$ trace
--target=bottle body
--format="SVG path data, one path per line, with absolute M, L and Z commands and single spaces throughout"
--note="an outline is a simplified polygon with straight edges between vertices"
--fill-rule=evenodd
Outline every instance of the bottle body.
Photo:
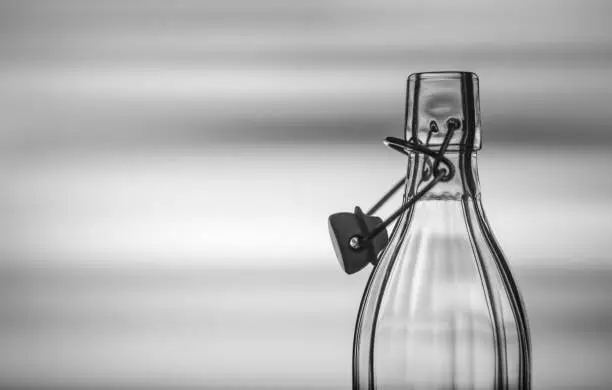
M 530 345 L 527 321 L 521 298 L 507 263 L 486 220 L 481 201 L 476 166 L 476 151 L 470 148 L 453 153 L 450 157 L 457 169 L 454 179 L 447 183 L 442 183 L 407 210 L 395 226 L 391 238 L 369 280 L 361 304 L 356 326 L 353 359 L 353 388 L 361 390 L 386 389 L 530 389 Z M 428 157 L 416 154 L 410 157 L 405 199 L 409 199 L 426 180 Z

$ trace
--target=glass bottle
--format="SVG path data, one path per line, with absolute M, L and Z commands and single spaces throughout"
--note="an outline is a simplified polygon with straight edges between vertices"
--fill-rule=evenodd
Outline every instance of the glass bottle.
M 478 79 L 475 74 L 464 72 L 413 73 L 408 80 L 406 119 L 406 137 L 438 151 L 448 130 L 444 125 L 451 118 L 459 119 L 461 127 L 453 133 L 445 155 L 455 165 L 456 173 L 451 181 L 439 183 L 404 213 L 394 228 L 390 239 L 370 277 L 362 300 L 355 331 L 353 358 L 353 388 L 358 390 L 389 389 L 530 389 L 530 343 L 527 319 L 518 289 L 506 260 L 491 230 L 482 207 L 477 168 L 477 152 L 481 147 Z M 432 159 L 422 154 L 412 153 L 409 159 L 404 202 L 432 178 Z

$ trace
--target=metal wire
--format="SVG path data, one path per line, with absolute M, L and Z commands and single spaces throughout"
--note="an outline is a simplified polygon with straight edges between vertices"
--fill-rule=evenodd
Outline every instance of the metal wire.
M 405 184 L 406 180 L 405 176 L 398 182 L 369 210 L 368 209 L 367 215 L 372 215 L 381 207 L 386 203 L 391 196 L 395 193 Z
M 416 152 L 425 155 L 434 159 L 432 171 L 434 178 L 416 193 L 397 210 L 364 237 L 359 239 L 361 246 L 375 237 L 387 228 L 390 224 L 441 181 L 449 181 L 455 176 L 455 168 L 451 161 L 444 156 L 449 144 L 454 131 L 460 127 L 457 123 L 448 121 L 448 131 L 439 150 L 435 151 L 412 140 L 407 141 L 393 137 L 387 137 L 384 142 L 385 145 L 406 155 L 410 155 Z M 400 181 L 390 190 L 366 213 L 370 215 L 377 211 L 408 179 L 405 178 Z M 440 169 L 439 164 L 444 164 L 445 170 Z

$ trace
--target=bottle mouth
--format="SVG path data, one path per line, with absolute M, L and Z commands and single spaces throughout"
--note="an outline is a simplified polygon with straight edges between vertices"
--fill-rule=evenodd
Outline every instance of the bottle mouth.
M 442 71 L 438 72 L 423 72 L 411 74 L 408 80 L 405 133 L 407 139 L 417 140 L 421 144 L 433 147 L 441 146 L 449 130 L 446 125 L 449 121 L 458 122 L 448 144 L 448 151 L 473 149 L 471 150 L 479 150 L 481 146 L 481 135 L 479 92 L 479 79 L 475 73 L 464 71 Z
M 471 72 L 467 71 L 431 71 L 429 72 L 422 72 L 414 73 L 409 75 L 408 80 L 409 81 L 432 79 L 441 79 L 439 80 L 448 79 L 463 79 L 467 77 L 471 78 L 475 81 L 478 81 L 478 77 L 476 73 Z

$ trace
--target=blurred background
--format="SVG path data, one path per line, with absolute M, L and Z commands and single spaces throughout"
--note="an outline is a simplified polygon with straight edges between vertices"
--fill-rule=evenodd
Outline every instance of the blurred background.
M 612 137 L 610 103 L 612 99 L 612 3 L 606 0 L 477 1 L 335 0 L 286 1 L 282 0 L 169 1 L 153 0 L 1 0 L 0 11 L 0 387 L 30 389 L 221 388 L 349 389 L 353 327 L 368 271 L 348 278 L 338 267 L 326 230 L 329 213 L 372 205 L 405 171 L 406 159 L 382 146 L 384 136 L 402 136 L 406 78 L 410 73 L 431 70 L 469 70 L 479 73 L 484 130 L 479 164 L 485 209 L 522 289 L 530 317 L 534 345 L 534 389 L 612 389 L 612 182 Z M 401 201 L 397 197 L 380 213 L 385 215 Z

